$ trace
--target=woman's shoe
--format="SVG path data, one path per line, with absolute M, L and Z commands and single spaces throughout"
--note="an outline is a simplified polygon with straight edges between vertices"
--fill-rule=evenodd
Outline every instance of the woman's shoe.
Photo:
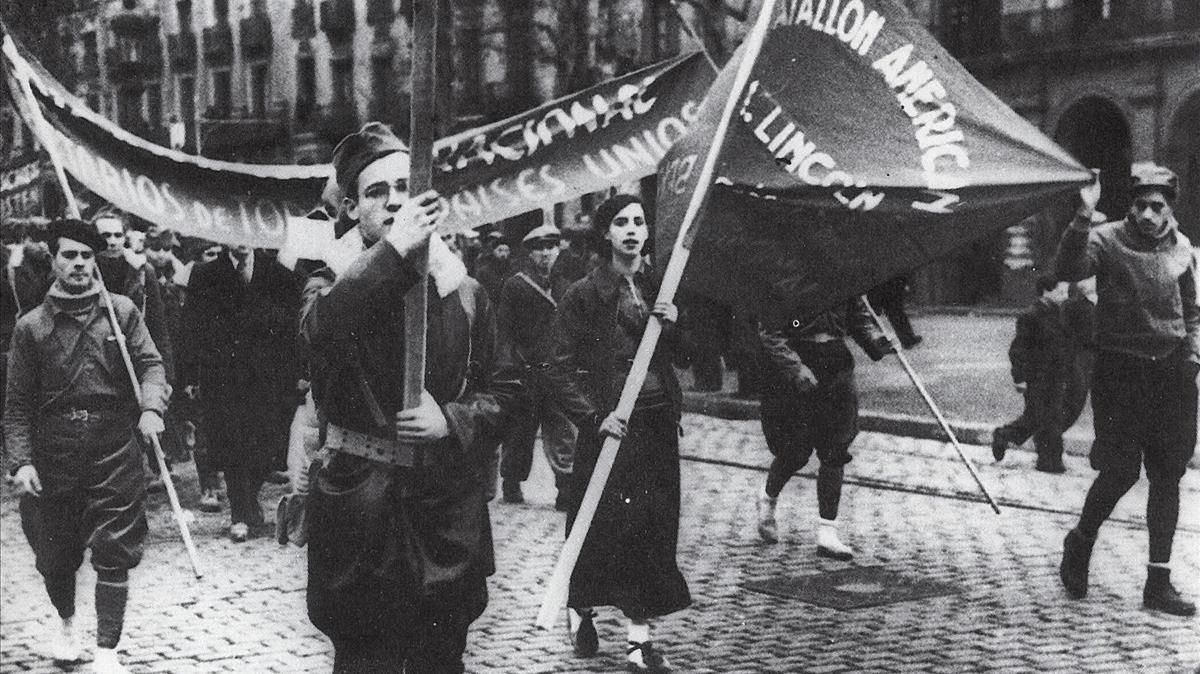
M 593 620 L 595 613 L 591 608 L 580 611 L 568 610 L 569 614 L 573 614 L 578 622 L 574 627 L 569 615 L 568 624 L 571 640 L 575 654 L 580 657 L 593 657 L 598 651 L 598 635 Z
M 632 672 L 669 672 L 673 671 L 666 657 L 661 653 L 654 649 L 652 642 L 647 641 L 642 643 L 628 642 L 627 657 L 627 669 Z

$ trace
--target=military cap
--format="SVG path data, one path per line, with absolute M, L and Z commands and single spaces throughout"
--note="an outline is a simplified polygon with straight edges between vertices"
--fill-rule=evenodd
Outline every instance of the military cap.
M 51 222 L 48 228 L 48 236 L 50 248 L 56 252 L 58 247 L 58 240 L 63 237 L 89 246 L 96 253 L 107 249 L 107 242 L 99 233 L 95 226 L 76 219 L 62 219 Z
M 531 248 L 536 242 L 543 241 L 548 241 L 556 243 L 561 239 L 561 233 L 559 229 L 551 224 L 544 224 L 533 229 L 524 236 L 522 240 L 523 245 Z
M 1134 192 L 1149 190 L 1161 190 L 1169 199 L 1174 200 L 1178 192 L 1178 179 L 1175 173 L 1168 168 L 1149 162 L 1140 162 L 1131 165 L 1132 188 Z
M 355 195 L 356 180 L 361 172 L 370 164 L 383 157 L 396 152 L 409 153 L 408 146 L 381 122 L 368 122 L 357 132 L 348 135 L 341 140 L 333 151 L 333 163 L 337 184 L 345 195 Z

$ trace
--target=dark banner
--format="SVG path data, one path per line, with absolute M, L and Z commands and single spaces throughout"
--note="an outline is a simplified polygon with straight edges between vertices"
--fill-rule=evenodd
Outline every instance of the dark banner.
M 502 121 L 436 142 L 435 185 L 449 203 L 448 231 L 461 231 L 651 175 L 670 146 L 686 132 L 714 75 L 700 54 L 692 54 L 654 65 Z M 3 48 L 10 90 L 28 125 L 73 178 L 104 199 L 140 217 L 186 234 L 228 243 L 280 249 L 289 236 L 287 222 L 317 205 L 330 166 L 256 165 L 209 160 L 155 145 L 124 131 L 89 108 L 43 70 L 7 35 Z M 35 110 L 25 96 L 25 82 L 37 103 Z
M 1091 173 L 974 79 L 900 4 L 886 0 L 797 0 L 782 3 L 737 106 L 716 166 L 713 183 L 694 227 L 684 238 L 692 253 L 683 286 L 718 299 L 789 317 L 820 310 L 992 232 L 1013 225 L 1091 179 Z M 699 120 L 660 166 L 657 250 L 670 250 L 699 175 L 697 163 L 711 144 L 740 59 L 740 53 L 723 69 L 702 108 Z

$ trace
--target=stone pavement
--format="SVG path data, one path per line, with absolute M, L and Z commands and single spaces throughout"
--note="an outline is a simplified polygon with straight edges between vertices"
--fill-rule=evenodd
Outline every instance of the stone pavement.
M 1092 474 L 1082 459 L 1067 457 L 1069 473 L 1055 477 L 1031 471 L 1032 455 L 1021 453 L 997 467 L 984 447 L 965 448 L 1004 509 L 999 517 L 975 499 L 976 487 L 948 444 L 865 432 L 855 444 L 841 520 L 842 535 L 859 550 L 854 562 L 840 563 L 813 556 L 816 513 L 812 465 L 789 484 L 779 502 L 783 541 L 772 546 L 759 542 L 754 529 L 754 500 L 763 483 L 768 459 L 757 423 L 688 415 L 684 418 L 683 509 L 679 557 L 693 594 L 693 607 L 659 621 L 654 634 L 681 672 L 1130 672 L 1195 672 L 1200 664 L 1200 622 L 1151 613 L 1139 607 L 1146 549 L 1144 481 L 1123 502 L 1097 544 L 1090 597 L 1077 603 L 1064 597 L 1055 573 L 1063 533 L 1072 523 Z M 143 565 L 136 570 L 123 650 L 134 672 L 322 672 L 331 666 L 329 643 L 308 623 L 304 610 L 304 552 L 261 537 L 237 546 L 223 537 L 223 516 L 200 514 L 193 531 L 208 574 L 195 582 L 161 494 L 153 498 L 151 539 Z M 572 655 L 562 623 L 552 632 L 539 632 L 532 624 L 546 579 L 562 541 L 562 516 L 552 510 L 553 486 L 547 467 L 538 459 L 522 506 L 492 506 L 499 572 L 491 580 L 491 605 L 474 627 L 467 659 L 468 672 L 623 672 L 624 629 L 614 609 L 601 610 L 601 656 L 586 661 Z M 18 525 L 13 497 L 5 495 L 0 516 L 0 672 L 62 672 L 40 653 L 39 640 L 52 614 Z M 958 590 L 947 596 L 852 610 L 838 610 L 744 590 L 741 584 L 786 575 L 812 574 L 871 565 L 908 576 L 952 584 Z M 1200 596 L 1200 481 L 1193 472 L 1185 478 L 1184 506 L 1174 562 L 1176 584 L 1194 597 Z M 80 574 L 81 619 L 90 632 L 94 622 L 90 570 Z M 195 479 L 189 466 L 182 490 L 185 504 L 196 503 Z

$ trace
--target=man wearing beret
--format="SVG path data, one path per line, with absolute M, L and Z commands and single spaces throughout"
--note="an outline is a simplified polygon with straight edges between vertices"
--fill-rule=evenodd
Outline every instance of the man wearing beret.
M 1093 275 L 1097 276 L 1096 345 L 1092 398 L 1096 436 L 1089 460 L 1099 473 L 1086 498 L 1078 525 L 1066 535 L 1059 577 L 1072 599 L 1087 595 L 1089 561 L 1097 533 L 1122 496 L 1138 481 L 1144 464 L 1149 485 L 1146 521 L 1149 535 L 1149 567 L 1143 595 L 1144 607 L 1180 616 L 1195 615 L 1195 605 L 1180 594 L 1171 584 L 1169 563 L 1180 506 L 1180 481 L 1194 452 L 1197 438 L 1197 374 L 1200 370 L 1200 305 L 1197 300 L 1196 261 L 1187 238 L 1179 231 L 1172 209 L 1177 193 L 1177 177 L 1166 168 L 1146 163 L 1133 166 L 1133 202 L 1124 220 L 1092 226 L 1092 215 L 1100 196 L 1099 180 L 1080 190 L 1082 205 L 1060 241 L 1056 269 L 1061 280 L 1078 281 Z
M 519 394 L 519 379 L 500 368 L 492 309 L 481 286 L 467 278 L 438 272 L 462 263 L 432 235 L 445 215 L 441 200 L 433 190 L 412 197 L 408 190 L 410 159 L 407 147 L 382 124 L 371 123 L 342 140 L 334 150 L 334 164 L 346 214 L 356 222 L 363 250 L 333 281 L 331 272 L 315 274 L 306 285 L 300 330 L 312 366 L 312 391 L 318 408 L 328 422 L 324 448 L 328 455 L 313 484 L 308 507 L 308 616 L 335 644 L 334 672 L 462 672 L 467 630 L 487 604 L 486 577 L 495 571 L 483 476 L 487 460 L 479 440 L 496 435 L 506 410 Z M 403 410 L 406 293 L 421 280 L 410 256 L 428 241 L 430 263 L 425 388 L 420 405 Z
M 553 273 L 559 251 L 560 231 L 551 224 L 535 227 L 521 241 L 529 256 L 526 268 L 504 281 L 500 295 L 499 324 L 504 341 L 512 343 L 515 361 L 523 368 L 526 397 L 525 412 L 515 419 L 504 440 L 501 450 L 500 474 L 504 502 L 523 503 L 521 483 L 530 476 L 534 443 L 540 426 L 544 453 L 554 473 L 558 492 L 555 504 L 557 509 L 565 511 L 568 503 L 566 491 L 572 469 L 577 430 L 556 402 L 546 379 L 554 346 L 553 327 L 557 306 L 569 284 L 567 280 Z
M 51 646 L 53 659 L 69 663 L 80 659 L 75 622 L 76 573 L 88 548 L 96 575 L 97 646 L 93 666 L 96 673 L 125 672 L 115 653 L 121 635 L 128 592 L 128 571 L 140 562 L 146 532 L 141 449 L 133 436 L 134 427 L 145 442 L 161 432 L 169 393 L 163 362 L 136 307 L 126 296 L 111 294 L 112 304 L 140 384 L 142 401 L 139 408 L 95 274 L 96 254 L 106 246 L 95 228 L 76 219 L 52 222 L 49 243 L 55 279 L 42 304 L 18 320 L 13 332 L 4 418 L 5 446 L 13 477 L 23 493 L 22 510 L 40 525 L 29 529 L 37 567 L 50 598 L 62 621 Z

